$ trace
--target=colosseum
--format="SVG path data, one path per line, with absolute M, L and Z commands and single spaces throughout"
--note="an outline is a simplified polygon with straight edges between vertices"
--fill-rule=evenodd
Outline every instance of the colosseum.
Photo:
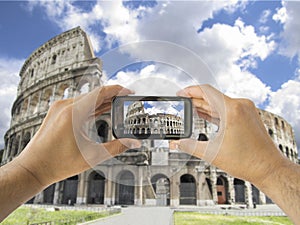
M 144 140 L 141 149 L 131 149 L 115 158 L 98 165 L 93 169 L 53 184 L 31 199 L 28 203 L 47 204 L 95 204 L 108 206 L 113 205 L 153 205 L 168 206 L 193 205 L 197 206 L 219 204 L 243 204 L 251 207 L 255 204 L 269 204 L 271 200 L 250 183 L 230 176 L 223 171 L 208 164 L 204 161 L 190 156 L 177 150 L 171 150 L 163 144 L 159 144 L 154 140 Z M 1 165 L 8 163 L 22 151 L 39 128 L 52 102 L 59 99 L 69 98 L 78 94 L 92 90 L 94 87 L 103 85 L 102 80 L 102 61 L 95 56 L 87 35 L 79 26 L 53 38 L 38 48 L 28 57 L 20 71 L 20 82 L 18 88 L 17 97 L 12 108 L 12 116 L 10 128 L 5 135 L 5 147 Z M 298 164 L 298 154 L 292 127 L 282 118 L 269 112 L 260 110 L 260 115 L 270 136 L 278 147 L 279 151 L 292 161 Z M 113 139 L 111 129 L 111 114 L 107 113 L 100 116 L 96 121 L 97 134 L 101 142 L 106 142 Z M 194 118 L 194 132 L 202 141 L 212 138 L 214 127 L 206 121 L 198 118 Z
M 145 112 L 144 101 L 136 101 L 129 105 L 127 113 L 125 117 L 124 128 L 124 133 L 127 134 L 141 135 L 146 134 L 144 135 L 151 134 L 161 134 L 162 136 L 166 134 L 177 135 L 179 136 L 184 133 L 183 119 L 179 116 L 171 114 L 162 113 L 150 114 Z

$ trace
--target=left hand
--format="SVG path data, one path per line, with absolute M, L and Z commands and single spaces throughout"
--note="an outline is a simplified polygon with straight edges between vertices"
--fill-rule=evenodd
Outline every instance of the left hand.
M 106 143 L 96 143 L 89 138 L 87 131 L 89 122 L 96 117 L 111 109 L 111 101 L 114 96 L 119 95 L 129 95 L 131 91 L 118 85 L 97 88 L 91 92 L 74 98 L 54 102 L 51 106 L 39 130 L 20 155 L 16 159 L 20 166 L 21 166 L 33 174 L 42 186 L 47 186 L 55 182 L 80 173 L 94 166 L 123 152 L 129 148 L 135 148 L 141 145 L 137 140 L 127 139 L 114 140 Z

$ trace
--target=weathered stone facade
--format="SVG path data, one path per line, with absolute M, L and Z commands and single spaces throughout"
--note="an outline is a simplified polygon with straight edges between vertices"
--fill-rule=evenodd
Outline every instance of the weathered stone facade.
M 93 169 L 52 185 L 33 198 L 30 202 L 54 204 L 88 204 L 121 205 L 169 205 L 174 206 L 187 205 L 233 204 L 238 203 L 249 205 L 270 203 L 269 199 L 255 187 L 249 183 L 235 178 L 201 160 L 176 150 L 171 150 L 165 145 L 159 145 L 156 141 L 144 140 L 141 149 L 131 149 L 122 155 L 98 165 Z M 102 68 L 101 60 L 95 57 L 87 36 L 80 28 L 76 28 L 59 35 L 50 40 L 33 52 L 24 64 L 20 72 L 21 80 L 18 89 L 18 93 L 12 109 L 12 116 L 11 125 L 5 136 L 5 147 L 2 162 L 4 164 L 10 161 L 20 153 L 37 131 L 43 120 L 51 103 L 56 100 L 71 97 L 101 85 Z M 260 114 L 267 130 L 281 152 L 288 158 L 296 163 L 299 158 L 292 128 L 283 118 L 260 109 Z M 98 118 L 95 124 L 100 142 L 106 142 L 112 140 L 111 127 L 111 114 L 104 114 Z M 215 127 L 202 119 L 194 119 L 194 133 L 199 134 L 199 139 L 206 140 L 212 137 Z

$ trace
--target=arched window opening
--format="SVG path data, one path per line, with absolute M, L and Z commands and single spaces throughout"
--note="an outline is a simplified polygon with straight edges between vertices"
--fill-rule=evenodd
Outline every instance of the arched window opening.
M 90 174 L 89 178 L 88 195 L 87 203 L 92 204 L 104 204 L 105 183 L 105 176 L 102 172 L 98 171 L 94 171 L 94 172 Z
M 63 193 L 62 204 L 74 205 L 76 202 L 77 197 L 78 181 L 78 175 L 75 176 L 67 178 L 69 179 L 64 180 L 63 185 L 64 186 Z
M 82 85 L 79 90 L 80 94 L 86 93 L 90 92 L 89 91 L 90 84 L 88 83 L 86 83 Z
M 221 176 L 217 178 L 217 190 L 218 204 L 226 204 L 228 201 L 227 197 L 228 183 L 223 176 Z
M 49 204 L 53 204 L 54 197 L 55 187 L 55 183 L 51 185 L 44 190 L 43 193 L 44 200 L 43 203 Z
M 273 137 L 273 130 L 272 129 L 268 129 L 268 132 L 271 137 Z
M 196 184 L 195 179 L 192 175 L 188 174 L 187 174 L 180 176 L 180 204 L 183 205 L 196 205 Z
M 260 204 L 260 200 L 259 195 L 260 197 L 260 192 L 258 188 L 255 187 L 257 186 L 251 185 L 252 187 L 252 197 L 254 206 L 255 208 L 256 204 Z
M 200 133 L 198 137 L 198 141 L 208 141 L 209 140 L 207 136 L 205 135 L 207 134 L 201 133 Z
M 52 59 L 51 64 L 55 64 L 57 59 L 57 55 L 56 54 L 52 56 Z
M 23 137 L 21 144 L 21 151 L 26 147 L 29 142 L 30 142 L 31 136 L 30 132 L 26 132 L 24 136 Z
M 134 191 L 135 185 L 134 187 L 135 180 L 134 175 L 129 171 L 124 171 L 119 174 L 119 181 L 116 190 L 116 204 L 123 205 L 133 205 L 134 203 Z
M 235 197 L 235 202 L 238 203 L 245 203 L 245 182 L 242 180 L 235 178 L 234 181 Z
M 71 88 L 69 87 L 65 89 L 63 93 L 63 99 L 66 99 L 71 97 Z
M 16 137 L 15 136 L 11 138 L 11 145 L 10 150 L 11 148 L 10 155 L 12 157 L 16 156 L 18 152 L 19 142 L 19 137 L 20 136 Z
M 278 125 L 278 119 L 279 118 L 275 117 L 275 125 Z
M 157 174 L 151 178 L 151 183 L 156 196 L 156 205 L 161 206 L 166 206 L 170 205 L 170 182 L 167 176 L 163 174 Z
M 279 144 L 279 148 L 282 153 L 283 153 L 283 148 L 281 144 Z
M 104 143 L 108 141 L 108 136 L 109 126 L 107 122 L 103 120 L 100 120 L 96 122 L 97 133 L 99 138 L 100 138 L 100 143 Z
M 287 146 L 286 149 L 286 156 L 288 159 L 290 155 L 289 154 L 289 150 Z
M 284 129 L 285 128 L 285 124 L 284 121 L 281 121 L 282 128 Z

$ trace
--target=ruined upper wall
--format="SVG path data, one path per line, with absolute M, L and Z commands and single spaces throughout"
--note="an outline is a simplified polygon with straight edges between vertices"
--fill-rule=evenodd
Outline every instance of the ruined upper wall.
M 268 133 L 275 143 L 277 147 L 284 155 L 292 160 L 292 161 L 297 162 L 298 154 L 293 128 L 292 127 L 286 120 L 279 116 L 275 114 L 263 110 L 259 110 L 259 113 L 266 128 Z
M 93 58 L 95 58 L 89 39 L 85 32 L 79 27 L 70 30 L 65 32 L 51 39 L 34 51 L 28 58 L 21 69 L 20 74 L 21 79 L 18 90 L 18 95 L 23 91 L 41 80 L 47 79 L 47 78 L 60 73 L 61 72 L 78 68 L 83 66 L 84 62 Z

